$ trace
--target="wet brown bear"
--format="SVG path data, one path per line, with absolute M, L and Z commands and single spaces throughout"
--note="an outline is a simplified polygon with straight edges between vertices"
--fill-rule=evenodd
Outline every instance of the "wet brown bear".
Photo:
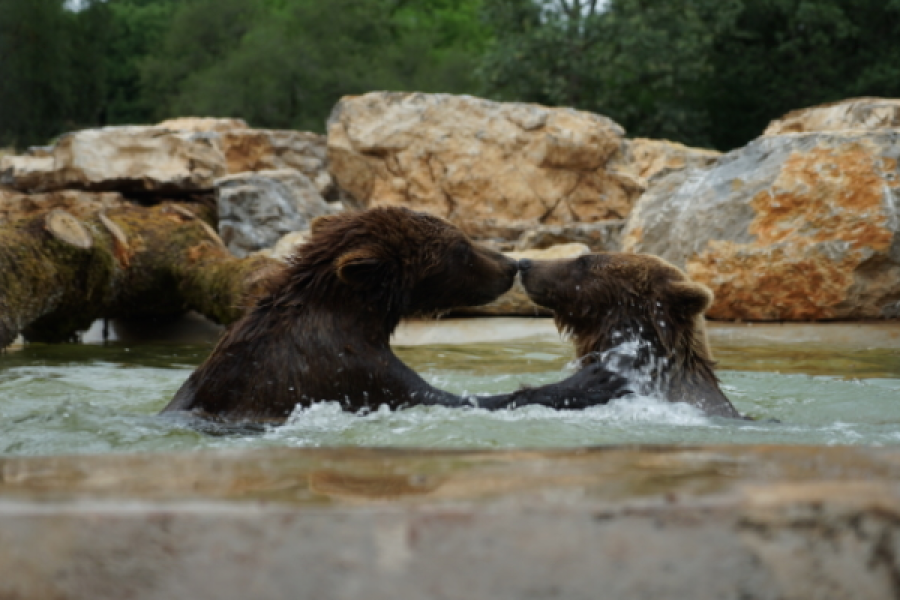
M 338 401 L 345 410 L 357 411 L 386 405 L 394 409 L 415 405 L 470 406 L 475 402 L 432 387 L 395 356 L 388 341 L 402 317 L 489 302 L 510 288 L 517 272 L 516 262 L 498 253 L 472 244 L 462 232 L 439 218 L 401 208 L 389 207 L 316 219 L 309 242 L 300 247 L 291 265 L 270 285 L 269 290 L 243 318 L 231 325 L 206 361 L 189 377 L 163 412 L 185 411 L 216 420 L 281 422 L 298 406 L 321 401 Z M 477 398 L 478 405 L 491 409 L 537 403 L 554 406 L 572 394 L 602 402 L 623 386 L 621 380 L 598 368 L 591 378 L 584 377 L 569 384 L 524 390 L 508 395 Z
M 712 302 L 712 293 L 705 287 L 689 280 L 680 269 L 655 256 L 617 253 L 587 254 L 575 259 L 554 261 L 520 261 L 522 282 L 530 297 L 538 304 L 554 311 L 558 328 L 572 334 L 578 356 L 584 363 L 605 362 L 617 369 L 624 367 L 649 375 L 651 389 L 634 391 L 658 393 L 671 402 L 687 402 L 714 416 L 741 417 L 719 388 L 708 344 L 703 314 Z

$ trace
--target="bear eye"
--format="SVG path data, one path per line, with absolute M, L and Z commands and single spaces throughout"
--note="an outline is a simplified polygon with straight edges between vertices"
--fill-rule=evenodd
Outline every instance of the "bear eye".
M 470 245 L 464 241 L 460 241 L 455 243 L 452 249 L 452 252 L 455 258 L 459 260 L 465 260 L 469 255 L 471 250 Z

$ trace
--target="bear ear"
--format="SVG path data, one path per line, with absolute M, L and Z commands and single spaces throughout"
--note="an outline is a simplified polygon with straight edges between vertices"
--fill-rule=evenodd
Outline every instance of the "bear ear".
M 335 263 L 335 267 L 338 278 L 349 285 L 363 286 L 368 284 L 373 285 L 385 279 L 388 275 L 389 261 L 382 257 L 376 249 L 371 247 L 348 251 L 340 256 Z
M 310 233 L 314 234 L 324 226 L 325 226 L 336 221 L 340 218 L 338 215 L 326 215 L 324 216 L 320 216 L 313 219 L 310 224 Z
M 680 314 L 691 315 L 691 316 L 702 313 L 707 310 L 712 303 L 714 298 L 712 292 L 706 287 L 700 284 L 692 282 L 676 282 L 669 285 L 668 296 L 669 301 L 674 309 Z

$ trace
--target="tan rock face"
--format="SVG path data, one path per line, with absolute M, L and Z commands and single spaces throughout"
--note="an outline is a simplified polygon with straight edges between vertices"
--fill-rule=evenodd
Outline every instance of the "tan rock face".
M 900 99 L 872 98 L 857 98 L 793 111 L 771 122 L 763 134 L 767 136 L 789 133 L 847 130 L 873 130 L 900 127 Z
M 214 179 L 227 175 L 251 171 L 293 169 L 301 172 L 313 181 L 322 196 L 334 196 L 334 185 L 327 168 L 326 137 L 309 132 L 249 129 L 240 119 L 183 118 L 165 121 L 156 126 L 127 126 L 78 131 L 64 136 L 52 147 L 31 149 L 25 156 L 0 156 L 0 183 L 24 192 L 43 192 L 71 188 L 99 191 L 109 190 L 152 193 L 190 192 L 212 188 Z
M 441 215 L 476 237 L 488 230 L 516 235 L 539 224 L 563 224 L 625 217 L 642 188 L 627 175 L 607 172 L 605 166 L 622 144 L 623 128 L 605 117 L 569 109 L 552 109 L 537 105 L 493 102 L 466 96 L 377 92 L 340 100 L 329 121 L 328 148 L 331 171 L 340 186 L 364 206 L 403 205 Z
M 636 208 L 623 233 L 624 250 L 657 254 L 685 268 L 692 278 L 709 286 L 715 292 L 715 302 L 707 314 L 713 318 L 759 320 L 810 320 L 900 317 L 900 197 L 897 161 L 900 154 L 900 131 L 867 132 L 841 132 L 764 137 L 724 157 L 710 171 L 693 171 L 679 181 L 651 188 Z
M 594 223 L 574 223 L 566 225 L 541 225 L 522 234 L 516 242 L 514 247 L 515 251 L 537 250 L 549 248 L 558 245 L 576 243 L 587 245 L 593 252 L 612 251 L 618 251 L 620 247 L 620 238 L 625 220 L 606 220 Z
M 248 129 L 249 125 L 243 119 L 225 118 L 195 117 L 183 117 L 166 120 L 160 123 L 156 126 L 168 129 L 193 132 L 223 132 L 238 129 Z
M 251 129 L 243 119 L 222 119 L 188 117 L 162 121 L 158 126 L 174 130 L 196 132 L 214 132 L 220 134 L 213 139 L 224 156 L 228 175 L 251 171 L 294 169 L 309 177 L 316 185 L 322 197 L 333 193 L 333 182 L 327 168 L 327 149 L 325 136 L 309 132 L 281 130 Z
M 633 177 L 644 187 L 657 175 L 689 168 L 706 168 L 716 161 L 722 154 L 714 150 L 689 147 L 676 142 L 642 138 L 624 140 L 620 151 L 608 164 L 607 169 Z
M 224 157 L 209 135 L 175 131 L 158 127 L 124 126 L 79 131 L 62 136 L 53 147 L 32 156 L 13 156 L 0 159 L 0 183 L 22 191 L 41 192 L 72 188 L 98 191 L 109 190 L 148 192 L 194 191 L 211 188 L 214 179 L 225 174 Z
M 334 184 L 327 167 L 327 149 L 325 136 L 309 132 L 282 130 L 233 129 L 221 133 L 218 142 L 220 148 L 226 159 L 226 168 L 230 174 L 252 171 L 287 169 L 297 170 L 312 180 L 323 197 L 332 195 Z

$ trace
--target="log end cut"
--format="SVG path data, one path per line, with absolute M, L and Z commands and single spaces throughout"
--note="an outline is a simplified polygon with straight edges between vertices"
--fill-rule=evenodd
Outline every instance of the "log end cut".
M 60 241 L 74 247 L 86 250 L 93 246 L 93 239 L 88 231 L 82 223 L 74 216 L 65 210 L 59 209 L 54 209 L 47 213 L 45 217 L 45 227 L 47 231 Z

